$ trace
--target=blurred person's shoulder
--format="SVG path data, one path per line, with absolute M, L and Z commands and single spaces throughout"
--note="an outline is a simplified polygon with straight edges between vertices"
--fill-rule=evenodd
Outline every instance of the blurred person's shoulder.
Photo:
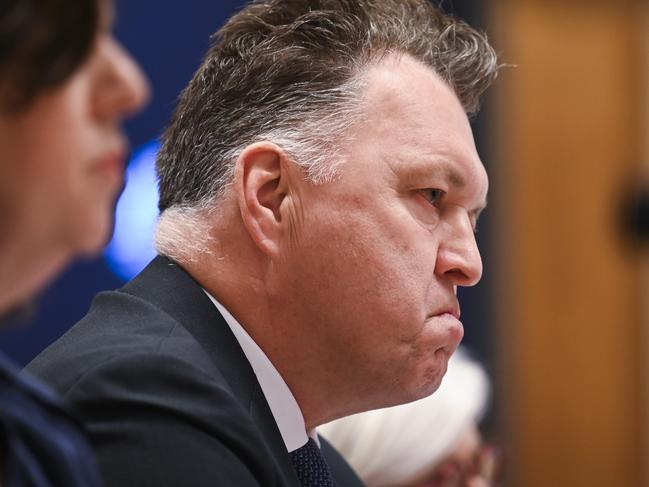
M 0 352 L 0 416 L 2 420 L 0 427 L 0 438 L 3 444 L 9 446 L 4 452 L 0 465 L 1 485 L 44 485 L 41 479 L 48 479 L 48 485 L 91 486 L 100 484 L 92 451 L 80 424 L 56 394 L 45 385 L 21 373 L 19 368 Z M 67 448 L 61 448 L 60 444 L 65 444 Z

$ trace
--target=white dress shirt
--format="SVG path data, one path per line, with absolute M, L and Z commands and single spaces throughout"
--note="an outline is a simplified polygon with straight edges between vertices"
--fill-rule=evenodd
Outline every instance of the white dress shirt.
M 282 437 L 288 452 L 296 450 L 306 444 L 310 435 L 319 446 L 316 430 L 307 434 L 303 415 L 296 400 L 286 383 L 270 360 L 263 351 L 240 324 L 225 307 L 206 291 L 205 292 L 224 318 L 242 349 L 256 376 Z

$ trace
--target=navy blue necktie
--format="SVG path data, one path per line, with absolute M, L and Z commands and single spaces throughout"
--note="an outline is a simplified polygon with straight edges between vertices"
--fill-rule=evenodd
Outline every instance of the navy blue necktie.
M 304 446 L 290 453 L 291 458 L 296 470 L 297 475 L 303 487 L 333 487 L 333 481 L 329 469 L 321 452 L 314 440 L 310 437 L 308 441 Z

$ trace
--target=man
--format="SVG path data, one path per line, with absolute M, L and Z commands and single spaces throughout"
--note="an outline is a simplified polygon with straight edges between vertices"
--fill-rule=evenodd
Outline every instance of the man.
M 481 262 L 474 238 L 474 227 L 487 195 L 487 176 L 477 154 L 466 114 L 476 110 L 479 96 L 497 74 L 496 58 L 485 38 L 464 23 L 448 17 L 423 0 L 274 0 L 251 3 L 224 25 L 182 98 L 158 159 L 161 216 L 156 236 L 159 256 L 141 274 L 119 291 L 99 294 L 87 316 L 31 364 L 30 370 L 55 386 L 76 406 L 88 424 L 107 485 L 333 485 L 358 485 L 358 480 L 337 453 L 314 432 L 318 425 L 355 412 L 412 401 L 434 392 L 463 333 L 455 288 L 475 284 L 481 276 Z

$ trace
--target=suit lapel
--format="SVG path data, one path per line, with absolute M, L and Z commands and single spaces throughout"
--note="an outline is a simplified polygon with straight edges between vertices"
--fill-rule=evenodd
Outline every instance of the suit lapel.
M 300 485 L 280 433 L 253 370 L 235 337 L 224 319 L 199 285 L 177 264 L 164 256 L 158 256 L 134 279 L 125 286 L 122 290 L 140 297 L 154 304 L 171 316 L 190 332 L 205 350 L 220 371 L 236 397 L 249 413 L 256 424 L 278 468 L 282 485 Z

